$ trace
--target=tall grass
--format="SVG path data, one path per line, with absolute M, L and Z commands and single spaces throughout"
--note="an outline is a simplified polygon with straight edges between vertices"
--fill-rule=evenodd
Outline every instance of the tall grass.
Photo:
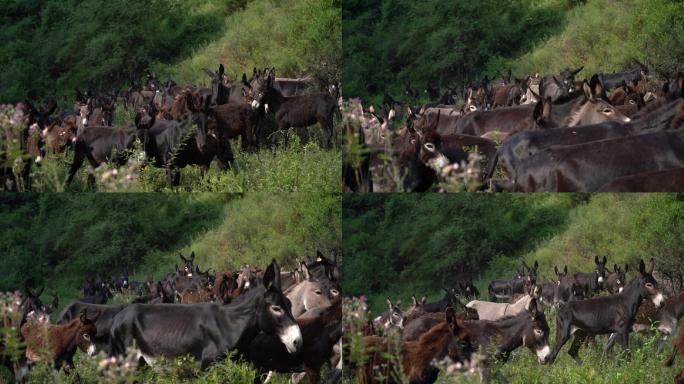
M 253 68 L 276 67 L 278 76 L 287 77 L 296 77 L 308 74 L 316 76 L 323 80 L 332 81 L 338 79 L 341 66 L 341 3 L 335 0 L 259 0 L 250 2 L 243 11 L 233 14 L 226 18 L 224 32 L 221 37 L 196 50 L 190 57 L 177 63 L 168 64 L 158 63 L 153 66 L 159 74 L 173 78 L 180 84 L 205 84 L 210 81 L 201 69 L 206 68 L 214 70 L 223 62 L 228 76 L 236 78 L 246 71 L 249 77 Z
M 605 0 L 590 0 L 567 11 L 566 26 L 563 31 L 542 41 L 527 53 L 519 57 L 507 59 L 496 58 L 489 63 L 488 70 L 512 68 L 516 74 L 557 73 L 564 68 L 584 66 L 584 71 L 579 75 L 588 77 L 594 73 L 621 71 L 633 67 L 636 60 L 646 63 L 655 74 L 673 75 L 684 68 L 681 63 L 684 52 L 684 3 L 664 0 L 627 0 L 623 1 Z

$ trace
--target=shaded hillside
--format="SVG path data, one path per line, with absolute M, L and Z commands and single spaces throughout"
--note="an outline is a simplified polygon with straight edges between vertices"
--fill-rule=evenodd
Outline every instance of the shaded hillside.
M 230 74 L 251 70 L 253 66 L 277 66 L 280 75 L 295 76 L 305 73 L 323 76 L 332 76 L 341 63 L 340 42 L 341 21 L 338 1 L 290 0 L 154 0 L 150 1 L 52 0 L 37 2 L 10 0 L 0 4 L 0 37 L 5 43 L 0 53 L 0 103 L 12 103 L 28 98 L 38 100 L 54 94 L 62 106 L 71 105 L 75 87 L 102 92 L 110 92 L 127 88 L 133 80 L 140 79 L 148 67 L 156 69 L 165 81 L 168 75 L 179 83 L 191 82 L 200 83 L 206 80 L 202 67 L 216 68 L 219 61 L 224 61 Z
M 493 279 L 511 277 L 524 259 L 530 264 L 536 259 L 540 265 L 539 274 L 542 281 L 553 277 L 553 267 L 567 265 L 573 271 L 594 269 L 594 256 L 607 256 L 610 265 L 629 263 L 634 267 L 640 259 L 655 258 L 659 272 L 678 277 L 684 275 L 684 201 L 679 194 L 514 194 L 483 196 L 461 194 L 449 196 L 430 194 L 425 196 L 409 195 L 386 195 L 382 196 L 348 195 L 344 196 L 343 249 L 346 258 L 343 266 L 345 295 L 369 295 L 375 305 L 384 306 L 384 298 L 389 295 L 407 300 L 412 293 L 438 298 L 441 294 L 441 285 L 452 285 L 462 277 L 472 276 L 482 292 L 486 292 L 487 283 Z
M 346 0 L 344 4 L 344 19 L 345 63 L 343 76 L 346 96 L 381 99 L 385 91 L 396 98 L 403 98 L 406 84 L 410 84 L 422 93 L 426 86 L 460 86 L 471 80 L 495 76 L 512 68 L 514 75 L 553 73 L 567 67 L 585 65 L 581 78 L 598 71 L 617 71 L 631 68 L 637 59 L 649 65 L 656 74 L 671 75 L 684 68 L 681 63 L 684 56 L 684 3 L 665 0 L 556 0 L 510 1 L 491 0 L 475 2 L 465 0 L 416 2 L 404 0 L 384 0 L 368 1 Z
M 78 288 L 86 276 L 119 276 L 124 266 L 128 266 L 131 278 L 142 279 L 147 276 L 162 277 L 180 261 L 178 254 L 197 253 L 197 263 L 201 268 L 232 269 L 244 264 L 264 266 L 274 257 L 286 267 L 294 267 L 296 259 L 309 259 L 314 257 L 317 249 L 329 251 L 340 246 L 340 199 L 337 195 L 259 194 L 239 195 L 197 194 L 50 194 L 4 195 L 0 201 L 0 227 L 7 228 L 0 236 L 0 250 L 4 272 L 0 278 L 0 291 L 21 288 L 26 280 L 32 280 L 34 286 L 46 286 L 46 293 L 58 290 L 64 302 L 78 295 Z

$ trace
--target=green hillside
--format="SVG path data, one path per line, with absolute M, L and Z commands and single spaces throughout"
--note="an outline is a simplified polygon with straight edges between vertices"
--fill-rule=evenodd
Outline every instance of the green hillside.
M 530 264 L 537 260 L 540 264 L 538 281 L 549 281 L 553 275 L 553 267 L 567 265 L 572 272 L 594 270 L 594 256 L 606 256 L 611 270 L 614 263 L 631 265 L 627 280 L 632 279 L 640 259 L 655 259 L 659 288 L 669 291 L 670 276 L 677 280 L 684 276 L 684 196 L 675 194 L 522 194 L 491 195 L 461 194 L 446 196 L 442 194 L 409 195 L 401 194 L 374 196 L 350 194 L 344 196 L 343 288 L 345 296 L 368 296 L 372 318 L 387 309 L 386 298 L 403 301 L 402 308 L 408 308 L 412 294 L 426 296 L 431 301 L 443 298 L 442 285 L 449 286 L 459 278 L 472 276 L 482 299 L 487 299 L 487 285 L 495 278 L 512 278 L 523 260 Z M 552 366 L 540 366 L 534 354 L 524 347 L 516 349 L 507 361 L 495 361 L 492 365 L 492 377 L 497 379 L 502 375 L 511 383 L 670 383 L 684 366 L 680 357 L 672 367 L 663 367 L 664 361 L 673 349 L 669 338 L 662 356 L 655 353 L 659 336 L 653 333 L 630 335 L 630 355 L 624 354 L 618 344 L 611 354 L 604 353 L 607 337 L 602 335 L 583 345 L 579 353 L 584 363 L 581 367 L 566 353 L 571 343 L 567 343 Z M 476 374 L 466 378 L 458 373 L 449 375 L 442 372 L 436 383 L 480 383 Z M 548 307 L 545 311 L 550 330 L 549 343 L 555 345 L 556 309 Z
M 71 106 L 75 87 L 103 92 L 127 88 L 133 79 L 140 79 L 148 68 L 156 69 L 165 81 L 168 76 L 180 84 L 191 82 L 198 84 L 209 81 L 201 68 L 216 68 L 219 62 L 225 63 L 229 75 L 250 71 L 255 67 L 275 66 L 281 76 L 313 75 L 328 80 L 334 76 L 341 63 L 341 22 L 339 2 L 334 0 L 151 0 L 142 2 L 133 0 L 110 2 L 99 0 L 48 0 L 40 3 L 11 0 L 0 3 L 0 37 L 5 43 L 0 51 L 0 103 L 12 103 L 28 98 L 37 101 L 53 94 L 63 106 Z
M 588 77 L 593 73 L 624 70 L 632 67 L 636 60 L 646 63 L 655 74 L 671 75 L 684 68 L 681 63 L 684 54 L 684 3 L 665 0 L 515 0 L 511 1 L 489 0 L 475 2 L 464 0 L 446 2 L 435 0 L 416 2 L 408 0 L 378 0 L 372 1 L 344 0 L 343 24 L 345 65 L 342 71 L 346 96 L 381 99 L 384 92 L 401 99 L 407 83 L 422 92 L 426 85 L 443 86 L 463 85 L 468 81 L 497 75 L 511 69 L 514 75 L 553 73 L 567 67 L 585 66 L 579 78 Z
M 435 298 L 442 297 L 440 284 L 449 285 L 466 276 L 473 276 L 483 296 L 489 282 L 495 278 L 510 278 L 524 259 L 530 264 L 536 260 L 540 263 L 539 275 L 542 282 L 552 279 L 554 265 L 562 267 L 566 264 L 571 271 L 593 270 L 595 255 L 607 257 L 609 265 L 629 263 L 634 267 L 640 259 L 655 258 L 659 272 L 675 277 L 684 276 L 684 260 L 681 256 L 684 251 L 684 199 L 676 194 L 510 194 L 491 196 L 464 194 L 447 197 L 438 193 L 423 196 L 407 195 L 344 195 L 343 250 L 347 257 L 343 266 L 345 295 L 369 295 L 376 310 L 385 306 L 384 299 L 388 295 L 402 298 L 404 302 L 414 293 Z
M 45 297 L 52 291 L 59 293 L 63 305 L 80 294 L 78 290 L 85 277 L 98 275 L 118 277 L 127 265 L 132 279 L 141 280 L 147 277 L 161 278 L 179 262 L 178 253 L 188 254 L 193 250 L 197 256 L 197 263 L 202 269 L 231 270 L 245 264 L 265 266 L 274 258 L 285 267 L 296 267 L 295 260 L 313 258 L 318 250 L 329 251 L 340 246 L 341 239 L 340 216 L 341 204 L 339 196 L 319 194 L 241 194 L 191 194 L 39 194 L 5 195 L 0 198 L 0 226 L 7 228 L 0 236 L 0 252 L 5 272 L 0 277 L 0 291 L 22 288 L 27 279 L 34 286 L 46 286 Z

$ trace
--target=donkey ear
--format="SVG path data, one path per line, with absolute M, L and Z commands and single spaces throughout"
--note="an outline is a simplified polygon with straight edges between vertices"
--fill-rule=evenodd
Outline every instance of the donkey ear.
M 639 265 L 639 273 L 643 274 L 645 271 L 645 264 L 643 260 L 644 259 L 641 259 Z
M 447 324 L 451 325 L 456 326 L 456 317 L 454 309 L 450 306 L 446 308 L 445 313 L 445 317 Z
M 602 263 L 603 264 L 605 265 L 607 262 L 607 258 L 604 254 L 603 258 Z
M 411 296 L 412 303 L 412 307 L 414 307 L 418 306 L 418 302 L 415 296 L 415 294 Z
M 219 65 L 219 69 L 218 73 L 220 77 L 221 76 L 224 74 L 225 69 L 223 64 L 221 64 Z
M 534 316 L 535 315 L 537 314 L 537 302 L 536 298 L 532 298 L 528 304 L 527 309 L 530 314 Z
M 424 295 L 421 299 L 420 303 L 421 305 L 425 305 L 427 300 L 427 297 L 425 296 Z
M 649 262 L 649 274 L 652 274 L 655 266 L 655 262 L 654 258 L 651 258 Z M 42 293 L 42 290 L 41 291 Z
M 307 266 L 306 263 L 302 262 L 301 261 L 300 268 L 303 275 L 304 280 L 312 280 L 312 275 L 311 275 Z
M 554 265 L 554 271 L 557 276 L 559 273 L 558 268 L 557 270 L 557 266 Z
M 599 262 L 598 256 L 595 256 L 595 264 L 597 264 L 598 266 Z
M 271 286 L 279 290 L 280 290 L 280 281 L 279 270 L 275 259 L 273 259 L 271 264 L 267 268 L 264 273 L 263 282 L 264 285 L 268 290 Z
M 566 274 L 567 276 L 568 270 L 567 265 L 565 265 L 564 268 L 564 274 Z
M 593 96 L 591 88 L 589 84 L 586 80 L 583 83 L 582 87 L 585 97 L 590 100 L 593 100 Z
M 386 300 L 386 301 L 389 307 L 390 311 L 392 311 L 393 307 L 391 300 L 388 296 Z
M 603 84 L 596 74 L 592 77 L 591 81 L 592 83 L 592 90 L 594 97 L 599 98 L 603 98 L 604 94 L 604 89 Z
M 183 255 L 179 253 L 179 255 L 183 262 L 187 262 L 187 260 Z
M 629 270 L 629 266 L 626 262 L 624 272 L 627 272 Z
M 616 263 L 615 265 L 614 263 L 614 267 L 613 271 L 615 272 L 619 272 L 619 268 Z
M 538 269 L 539 265 L 537 260 L 535 260 L 534 265 L 534 270 L 536 271 Z

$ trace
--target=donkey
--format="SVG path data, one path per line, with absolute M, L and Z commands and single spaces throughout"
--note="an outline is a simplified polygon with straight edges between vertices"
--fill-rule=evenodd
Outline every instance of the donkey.
M 380 316 L 378 316 L 372 320 L 373 329 L 377 331 L 380 336 L 384 336 L 392 328 L 403 329 L 403 315 L 402 311 L 399 307 L 401 300 L 397 301 L 394 305 L 389 297 L 387 299 L 387 303 L 389 307 L 388 311 L 383 312 Z
M 301 330 L 303 338 L 302 352 L 294 355 L 287 353 L 287 349 L 278 338 L 264 333 L 260 334 L 250 342 L 248 351 L 245 355 L 246 359 L 255 365 L 261 371 L 269 370 L 283 373 L 305 371 L 310 383 L 315 384 L 319 383 L 321 367 L 328 362 L 334 353 L 333 347 L 342 335 L 342 302 L 341 297 L 334 301 L 330 307 L 314 309 L 295 319 Z
M 301 263 L 300 269 L 302 274 L 302 280 L 288 289 L 284 293 L 290 301 L 292 305 L 292 312 L 293 316 L 298 317 L 308 310 L 319 308 L 326 308 L 330 306 L 332 300 L 339 296 L 339 287 L 326 278 L 314 278 L 309 271 L 306 263 Z
M 626 281 L 625 278 L 629 268 L 628 264 L 625 264 L 624 270 L 621 270 L 617 264 L 614 264 L 613 271 L 608 274 L 605 280 L 605 288 L 610 294 L 619 293 L 623 290 Z
M 169 187 L 179 186 L 180 182 L 180 169 L 190 164 L 195 164 L 203 160 L 197 158 L 201 153 L 207 141 L 206 125 L 196 119 L 200 116 L 190 91 L 186 90 L 178 102 L 185 102 L 188 110 L 182 121 L 162 120 L 156 120 L 148 132 L 149 138 L 145 145 L 146 155 L 154 160 L 154 166 L 166 168 L 167 174 L 167 183 Z M 198 121 L 196 133 L 191 129 L 195 121 Z
M 400 369 L 408 378 L 411 383 L 435 383 L 440 370 L 431 363 L 435 361 L 439 361 L 448 356 L 452 361 L 464 363 L 470 360 L 472 349 L 468 339 L 462 336 L 453 308 L 449 307 L 445 313 L 445 320 L 436 325 L 420 337 L 417 341 L 401 342 L 396 346 L 401 352 L 402 359 L 399 366 L 395 367 L 393 362 L 387 361 L 385 352 L 390 351 L 392 347 L 386 339 L 374 336 L 367 336 L 363 338 L 363 343 L 366 347 L 367 355 L 364 356 L 362 365 L 354 367 L 358 382 L 363 384 L 379 382 L 377 375 L 380 369 L 385 373 L 385 383 L 396 383 L 400 382 L 396 375 L 391 373 Z
M 259 87 L 254 90 L 255 94 L 254 105 L 257 109 L 261 105 L 266 106 L 266 112 L 272 111 L 275 116 L 276 121 L 279 130 L 286 130 L 290 128 L 303 128 L 318 123 L 327 135 L 325 142 L 326 147 L 332 147 L 335 135 L 333 121 L 335 114 L 341 119 L 341 115 L 336 100 L 328 94 L 320 94 L 286 97 L 279 91 L 275 88 L 273 76 L 268 75 Z
M 448 289 L 443 287 L 441 288 L 445 293 L 444 297 L 439 301 L 427 303 L 422 305 L 422 309 L 426 312 L 431 313 L 437 312 L 441 313 L 445 311 L 448 306 L 453 306 L 455 300 L 457 300 L 457 291 L 453 288 Z
M 599 292 L 603 287 L 606 276 L 607 269 L 606 268 L 607 259 L 604 255 L 602 260 L 599 260 L 598 256 L 595 256 L 595 260 L 596 269 L 592 272 L 578 272 L 573 275 L 578 284 L 581 286 L 587 297 L 591 297 L 595 293 Z
M 567 265 L 563 268 L 563 272 L 559 271 L 555 265 L 554 270 L 557 277 L 557 285 L 556 294 L 553 300 L 554 304 L 576 300 L 580 300 L 586 298 L 586 292 L 582 285 L 578 283 L 574 276 L 568 274 L 568 270 Z
M 206 288 L 194 289 L 190 288 L 183 290 L 181 294 L 180 293 L 181 301 L 180 299 L 181 304 L 190 304 L 210 302 L 217 302 L 217 297 L 213 293 L 213 287 L 204 287 Z
M 528 307 L 530 302 L 535 299 L 538 300 L 541 296 L 541 287 L 535 284 L 531 289 L 529 294 L 525 295 L 514 303 L 499 303 L 476 300 L 470 301 L 465 306 L 476 310 L 480 320 L 498 320 L 508 316 L 513 316 L 525 311 Z
M 136 139 L 140 139 L 144 144 L 146 137 L 146 131 L 154 122 L 147 117 L 148 111 L 143 108 L 136 113 L 135 125 L 124 128 L 119 128 L 99 126 L 90 126 L 83 128 L 82 132 L 77 135 L 76 141 L 74 147 L 74 156 L 66 183 L 69 185 L 72 181 L 76 173 L 83 163 L 86 158 L 94 169 L 107 161 L 112 161 L 120 166 L 126 163 L 128 159 L 129 151 L 133 146 Z M 95 177 L 89 172 L 88 183 L 90 190 L 94 189 L 95 183 Z
M 561 71 L 560 75 L 547 75 L 542 78 L 539 87 L 539 95 L 543 98 L 550 97 L 554 102 L 558 99 L 571 93 L 574 89 L 574 81 L 575 77 L 584 67 L 580 67 L 574 70 L 567 69 Z
M 536 299 L 531 299 L 525 311 L 516 315 L 503 318 L 497 321 L 477 320 L 465 320 L 457 322 L 463 329 L 463 333 L 467 335 L 472 342 L 474 347 L 487 355 L 487 361 L 491 358 L 492 353 L 495 357 L 507 360 L 511 352 L 521 346 L 529 348 L 537 357 L 539 363 L 544 364 L 548 361 L 551 349 L 548 340 L 550 331 L 542 308 Z
M 298 353 L 302 346 L 302 337 L 300 329 L 291 314 L 289 302 L 282 292 L 280 285 L 280 271 L 274 259 L 266 270 L 263 278 L 257 286 L 251 288 L 236 300 L 227 305 L 211 304 L 190 304 L 184 305 L 162 304 L 131 304 L 116 315 L 110 333 L 111 346 L 113 355 L 121 355 L 135 342 L 140 349 L 142 358 L 148 363 L 152 363 L 156 357 L 174 357 L 189 355 L 201 362 L 202 370 L 224 358 L 227 352 L 236 349 L 245 350 L 253 338 L 261 332 L 271 335 L 277 335 L 290 354 Z
M 684 316 L 684 289 L 681 289 L 676 295 L 666 299 L 660 308 L 651 308 L 651 302 L 647 301 L 641 301 L 632 330 L 635 332 L 649 332 L 653 323 L 657 324 L 656 329 L 660 335 L 657 351 L 658 355 L 663 351 L 667 338 L 671 335 L 676 336 L 678 323 L 682 316 Z M 611 339 L 618 335 L 613 334 Z M 642 312 L 650 312 L 647 314 L 642 314 Z M 652 313 L 654 309 L 656 312 Z
M 95 323 L 100 315 L 98 310 L 93 317 L 88 318 L 86 309 L 84 309 L 79 316 L 68 323 L 60 325 L 50 325 L 40 322 L 28 322 L 21 327 L 21 333 L 27 343 L 26 356 L 29 361 L 34 362 L 54 361 L 55 368 L 59 370 L 65 362 L 69 368 L 73 367 L 73 357 L 78 347 L 90 356 L 94 355 L 96 350 L 93 340 L 97 332 Z M 39 350 L 48 349 L 48 355 L 44 356 Z
M 589 335 L 616 333 L 624 350 L 628 350 L 629 337 L 641 299 L 651 300 L 657 308 L 665 301 L 663 295 L 658 289 L 657 280 L 651 275 L 655 264 L 651 259 L 649 272 L 647 271 L 644 261 L 640 260 L 639 268 L 636 278 L 617 295 L 599 297 L 578 301 L 572 301 L 560 305 L 556 317 L 556 344 L 551 355 L 550 361 L 553 362 L 563 346 L 573 333 L 577 333 L 568 353 L 579 365 L 583 364 L 578 354 L 582 341 Z M 615 338 L 612 338 L 606 346 L 606 351 L 611 351 Z
M 526 279 L 524 276 L 525 274 L 525 270 L 523 266 L 522 270 L 518 268 L 517 275 L 513 279 L 507 280 L 495 280 L 490 283 L 488 287 L 488 291 L 490 299 L 493 302 L 499 299 L 510 299 L 514 293 L 524 293 L 524 287 Z

